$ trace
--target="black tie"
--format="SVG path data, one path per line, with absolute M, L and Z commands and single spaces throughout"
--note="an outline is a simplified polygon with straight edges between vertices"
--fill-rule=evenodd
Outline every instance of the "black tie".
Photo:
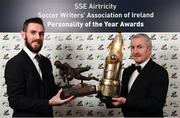
M 35 58 L 38 62 L 40 65 L 41 57 L 37 54 L 35 57 Z
M 133 69 L 136 70 L 136 68 L 139 73 L 141 70 L 141 66 L 135 66 L 135 64 L 132 64 Z
M 39 67 L 41 71 L 42 74 L 43 72 L 42 73 L 43 69 L 42 71 L 43 68 L 42 67 L 41 58 L 38 54 L 35 56 L 35 58 L 38 62 Z
M 40 84 L 40 89 L 41 93 L 40 91 L 40 97 L 45 98 L 46 94 L 45 89 L 45 85 L 43 79 L 43 70 L 42 66 L 41 57 L 37 54 L 35 57 L 35 58 L 38 62 L 42 75 L 42 78 Z

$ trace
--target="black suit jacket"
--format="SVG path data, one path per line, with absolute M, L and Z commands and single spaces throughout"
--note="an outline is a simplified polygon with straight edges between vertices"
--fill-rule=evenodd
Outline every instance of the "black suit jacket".
M 54 78 L 52 72 L 52 68 L 51 63 L 49 59 L 41 55 L 42 58 L 41 61 L 43 63 L 43 67 L 42 72 L 43 79 L 42 81 L 34 64 L 30 58 L 23 49 L 19 54 L 14 57 L 7 62 L 5 70 L 5 81 L 7 85 L 7 93 L 9 97 L 8 98 L 10 107 L 14 110 L 13 116 L 53 116 L 52 106 L 48 106 L 48 102 L 51 97 L 55 95 L 58 89 L 54 82 Z
M 129 80 L 131 76 L 134 71 L 133 66 L 129 66 L 128 68 L 124 69 L 122 77 L 122 83 L 121 92 L 120 96 L 125 97 L 126 101 L 125 105 L 121 106 L 120 106 L 125 117 L 163 117 L 163 108 L 166 101 L 166 97 L 168 89 L 169 81 L 168 72 L 162 67 L 150 59 L 149 61 L 141 71 L 134 82 L 128 94 L 128 86 Z M 113 104 L 106 103 L 106 107 L 109 108 L 114 108 Z
M 128 92 L 128 86 L 129 80 L 134 70 L 133 71 L 132 66 L 129 67 L 124 70 L 122 77 L 122 83 L 121 96 L 122 96 L 128 99 L 126 99 L 126 104 L 122 107 L 122 111 L 125 117 L 126 116 L 135 116 L 133 117 L 140 116 L 148 117 L 157 116 L 162 117 L 163 115 L 163 109 L 166 99 L 166 98 L 168 87 L 169 82 L 168 75 L 167 71 L 162 67 L 150 59 L 149 61 L 141 71 L 136 79 L 133 84 L 129 93 Z

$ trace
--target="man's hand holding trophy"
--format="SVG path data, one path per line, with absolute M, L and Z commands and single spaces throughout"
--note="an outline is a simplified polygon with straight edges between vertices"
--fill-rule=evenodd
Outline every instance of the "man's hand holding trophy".
M 123 54 L 124 46 L 122 36 L 119 32 L 115 37 L 113 41 L 109 44 L 108 49 L 108 53 L 105 61 L 104 76 L 100 81 L 99 84 L 99 88 L 97 96 L 102 102 L 107 103 L 111 103 L 112 99 L 112 97 L 119 96 L 121 87 L 120 78 L 122 63 L 123 58 Z

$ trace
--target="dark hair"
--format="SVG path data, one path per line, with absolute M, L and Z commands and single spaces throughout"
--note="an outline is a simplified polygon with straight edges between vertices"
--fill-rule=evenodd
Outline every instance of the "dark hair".
M 23 25 L 23 29 L 21 30 L 26 31 L 27 31 L 27 27 L 29 23 L 36 23 L 40 24 L 44 27 L 42 19 L 38 17 L 34 17 L 36 18 L 30 18 L 26 20 L 25 21 Z

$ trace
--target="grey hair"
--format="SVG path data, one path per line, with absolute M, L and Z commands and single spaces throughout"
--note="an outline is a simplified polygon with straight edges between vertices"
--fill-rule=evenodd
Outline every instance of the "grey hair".
M 130 40 L 137 38 L 143 37 L 148 47 L 152 48 L 152 41 L 150 40 L 152 40 L 148 35 L 140 33 L 141 34 L 137 34 L 131 37 L 130 36 Z

